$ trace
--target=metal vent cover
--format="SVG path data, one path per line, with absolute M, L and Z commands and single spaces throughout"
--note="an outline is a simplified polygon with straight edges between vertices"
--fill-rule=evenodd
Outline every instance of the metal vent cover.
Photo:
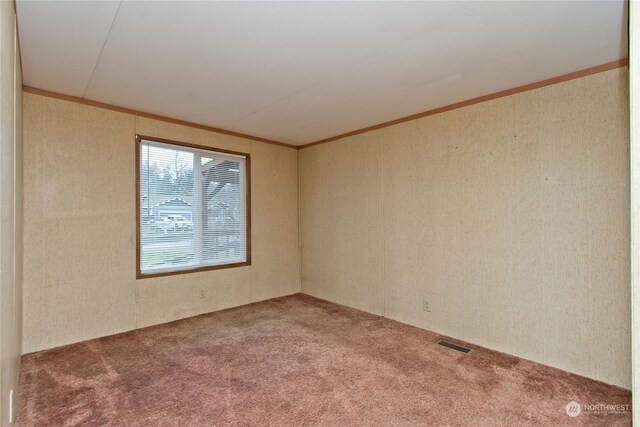
M 448 341 L 444 340 L 441 340 L 436 343 L 438 344 L 449 348 L 466 354 L 471 353 L 472 349 L 464 347 Z

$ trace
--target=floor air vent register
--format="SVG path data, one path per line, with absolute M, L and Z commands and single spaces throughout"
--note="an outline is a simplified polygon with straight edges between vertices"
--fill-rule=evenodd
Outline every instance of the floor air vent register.
M 473 350 L 472 349 L 464 347 L 448 341 L 444 340 L 441 340 L 436 343 L 438 344 L 449 348 L 466 354 L 471 352 Z

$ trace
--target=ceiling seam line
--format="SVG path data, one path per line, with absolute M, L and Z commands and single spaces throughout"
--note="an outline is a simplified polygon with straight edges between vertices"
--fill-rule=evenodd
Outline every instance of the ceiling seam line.
M 320 79 L 322 80 L 317 80 L 309 84 L 302 88 L 273 101 L 268 104 L 261 107 L 231 122 L 225 124 L 225 126 L 232 126 L 244 120 L 257 114 L 264 110 L 269 108 L 302 92 L 324 80 L 325 79 Z
M 120 0 L 118 7 L 116 11 L 108 32 L 105 38 L 105 40 L 101 48 L 99 55 L 91 73 L 90 77 L 83 93 L 82 98 L 85 98 L 89 87 L 91 83 L 102 56 L 107 43 L 113 28 L 123 1 L 124 0 Z

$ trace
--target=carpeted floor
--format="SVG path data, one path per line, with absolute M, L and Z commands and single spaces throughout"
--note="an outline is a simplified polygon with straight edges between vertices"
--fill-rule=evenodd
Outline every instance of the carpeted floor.
M 24 356 L 22 361 L 19 426 L 53 425 L 184 426 L 217 425 L 248 425 L 271 426 L 308 425 L 339 426 L 359 425 L 380 426 L 417 425 L 514 426 L 537 425 L 631 425 L 631 414 L 627 409 L 616 412 L 588 405 L 630 405 L 630 391 L 479 347 L 467 355 L 435 344 L 442 336 L 363 312 L 298 294 Z M 575 417 L 568 416 L 565 407 L 571 400 L 582 404 L 582 413 Z

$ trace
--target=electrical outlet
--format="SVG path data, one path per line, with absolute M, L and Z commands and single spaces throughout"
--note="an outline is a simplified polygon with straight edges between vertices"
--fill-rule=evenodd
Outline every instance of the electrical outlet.
M 206 291 L 205 289 L 201 289 L 200 292 L 200 298 L 203 299 L 206 297 Z
M 426 300 L 424 300 L 423 303 L 423 310 L 426 312 L 431 312 L 431 306 L 430 301 Z

